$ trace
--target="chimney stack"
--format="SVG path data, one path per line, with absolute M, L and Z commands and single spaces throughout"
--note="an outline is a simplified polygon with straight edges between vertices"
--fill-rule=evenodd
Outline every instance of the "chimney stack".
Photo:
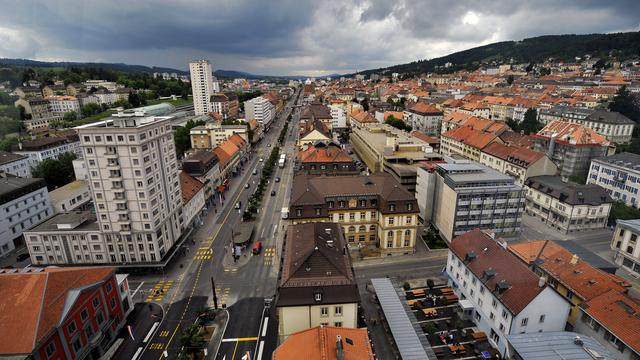
M 337 335 L 336 340 L 336 360 L 344 360 L 344 353 L 343 348 L 342 339 L 340 335 Z
M 571 266 L 572 265 L 576 265 L 579 259 L 579 257 L 575 254 L 574 253 L 570 261 Z
M 539 287 L 541 288 L 544 287 L 545 283 L 546 283 L 546 279 L 545 278 L 541 276 L 539 279 L 538 286 Z

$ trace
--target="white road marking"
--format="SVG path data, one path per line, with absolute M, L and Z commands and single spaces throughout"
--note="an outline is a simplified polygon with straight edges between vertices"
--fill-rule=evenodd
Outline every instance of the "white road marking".
M 261 336 L 264 337 L 266 336 L 267 329 L 269 317 L 265 317 L 263 327 Z
M 143 341 L 143 343 L 146 343 L 151 337 L 156 328 L 158 327 L 160 323 L 159 322 L 155 322 L 150 330 L 146 336 Z
M 137 360 L 139 356 L 140 356 L 143 350 L 143 348 L 142 347 L 138 347 L 137 351 L 134 354 L 132 358 L 132 360 Z
M 264 346 L 264 341 L 260 341 L 260 343 L 257 355 L 256 360 L 260 360 L 262 359 L 262 355 Z
M 136 288 L 131 296 L 132 298 L 135 297 L 136 294 L 141 287 L 145 282 L 143 282 L 145 281 L 141 282 L 137 288 Z

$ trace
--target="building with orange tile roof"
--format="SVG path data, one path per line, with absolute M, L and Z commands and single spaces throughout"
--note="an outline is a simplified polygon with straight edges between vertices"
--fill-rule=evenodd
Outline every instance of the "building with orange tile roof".
M 555 175 L 557 172 L 557 167 L 546 154 L 521 147 L 514 146 L 493 142 L 481 150 L 480 163 L 515 178 L 518 185 L 523 186 L 526 179 L 532 176 L 547 175 Z
M 543 281 L 531 270 L 509 251 L 504 240 L 496 240 L 490 235 L 476 228 L 453 239 L 450 246 L 446 267 L 449 283 L 460 298 L 466 299 L 474 308 L 467 310 L 478 328 L 485 333 L 503 356 L 507 354 L 507 335 L 555 331 L 564 330 L 570 306 L 567 301 Z
M 197 179 L 189 175 L 182 170 L 179 175 L 182 197 L 183 209 L 183 214 L 186 226 L 190 225 L 194 219 L 196 219 L 205 205 L 205 185 Z
M 297 360 L 301 359 L 310 360 L 374 360 L 375 358 L 371 347 L 367 329 L 363 329 L 327 326 L 319 326 L 291 334 L 275 351 L 272 356 L 272 360 Z
M 37 269 L 0 269 L 0 324 L 0 358 L 15 359 L 77 359 L 88 358 L 90 353 L 97 358 L 102 356 L 113 342 L 125 324 L 127 315 L 133 310 L 126 275 L 116 275 L 114 268 L 106 267 L 83 268 L 79 267 L 61 268 L 50 267 Z
M 572 307 L 567 322 L 574 327 L 580 313 L 579 306 L 583 303 L 612 290 L 625 294 L 631 285 L 621 278 L 598 269 L 588 263 L 555 242 L 548 240 L 535 240 L 510 245 L 508 249 L 524 263 L 540 276 L 545 278 L 546 282 L 571 303 Z
M 373 115 L 365 111 L 361 111 L 357 112 L 352 112 L 350 115 L 350 123 L 351 127 L 360 128 L 365 126 L 368 124 L 377 124 L 378 122 Z
M 454 155 L 458 155 L 472 160 L 478 162 L 480 161 L 481 152 L 485 147 L 494 142 L 503 143 L 497 133 L 474 129 L 472 126 L 463 126 L 448 131 L 441 135 L 441 145 L 440 152 L 444 155 L 450 156 Z
M 575 330 L 592 337 L 614 353 L 619 355 L 619 359 L 640 359 L 640 302 L 622 293 L 612 290 L 608 291 L 581 304 L 579 318 L 576 322 Z
M 422 132 L 429 135 L 436 135 L 440 134 L 441 125 L 443 118 L 443 112 L 431 105 L 423 102 L 418 102 L 408 107 L 404 112 L 403 119 L 408 124 L 415 130 Z
M 302 150 L 298 152 L 298 159 L 300 166 L 300 170 L 309 174 L 320 175 L 351 175 L 358 174 L 359 171 L 352 157 L 348 155 L 345 151 L 338 146 L 332 143 L 328 144 L 320 143 Z
M 535 144 L 534 150 L 541 152 L 545 152 L 558 166 L 560 174 L 564 177 L 569 177 L 573 176 L 586 177 L 589 169 L 590 163 L 592 159 L 606 156 L 615 151 L 615 147 L 603 136 L 598 134 L 593 130 L 584 126 L 564 121 L 557 120 L 551 122 L 536 134 L 530 135 L 534 138 Z

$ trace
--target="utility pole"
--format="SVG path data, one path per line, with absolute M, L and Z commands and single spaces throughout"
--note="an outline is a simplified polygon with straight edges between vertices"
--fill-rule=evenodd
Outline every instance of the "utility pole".
M 217 297 L 215 286 L 215 283 L 212 275 L 211 277 L 211 281 L 213 297 L 214 305 L 214 309 L 218 310 Z

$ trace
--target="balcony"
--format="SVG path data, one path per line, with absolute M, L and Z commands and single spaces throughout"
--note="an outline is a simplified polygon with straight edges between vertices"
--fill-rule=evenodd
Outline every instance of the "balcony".
M 89 346 L 91 347 L 95 347 L 101 342 L 104 337 L 104 333 L 103 332 L 99 330 L 89 339 Z

